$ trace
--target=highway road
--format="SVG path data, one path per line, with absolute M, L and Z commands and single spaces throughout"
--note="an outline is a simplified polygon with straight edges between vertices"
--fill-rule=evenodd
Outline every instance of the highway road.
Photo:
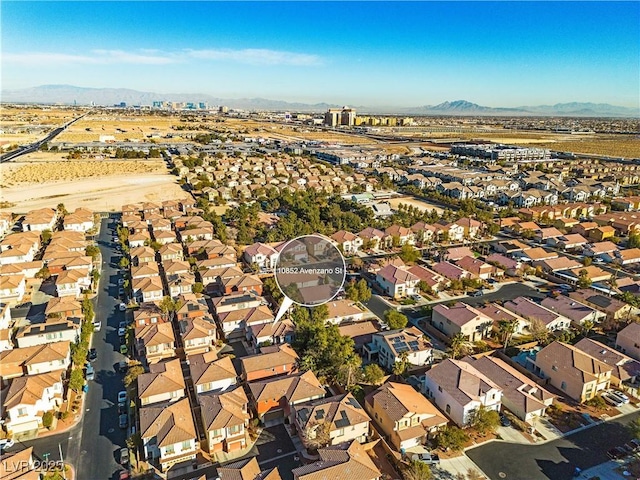
M 115 479 L 120 469 L 117 460 L 117 455 L 121 447 L 125 446 L 126 432 L 118 428 L 117 401 L 117 393 L 124 389 L 121 374 L 115 372 L 115 366 L 126 357 L 119 353 L 119 338 L 117 334 L 118 323 L 124 319 L 124 314 L 118 310 L 117 289 L 117 269 L 111 266 L 117 251 L 111 246 L 111 219 L 103 219 L 100 234 L 97 239 L 103 262 L 97 298 L 93 301 L 97 320 L 102 322 L 101 330 L 95 332 L 91 346 L 97 349 L 98 357 L 93 363 L 95 371 L 95 380 L 89 382 L 89 389 L 85 400 L 83 416 L 79 423 L 67 432 L 16 444 L 15 449 L 33 446 L 35 459 L 59 460 L 59 444 L 62 450 L 65 462 L 71 463 L 76 469 L 78 479 Z
M 42 145 L 50 141 L 65 130 L 71 125 L 88 114 L 86 113 L 59 127 L 58 127 L 53 130 L 44 138 L 31 144 L 22 146 L 15 150 L 2 155 L 0 155 L 0 163 L 10 161 L 22 155 L 36 151 L 41 148 Z

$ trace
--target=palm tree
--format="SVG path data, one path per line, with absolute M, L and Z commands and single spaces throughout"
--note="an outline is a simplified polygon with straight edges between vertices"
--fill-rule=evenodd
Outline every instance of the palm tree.
M 498 322 L 499 333 L 500 332 L 502 336 L 503 346 L 503 351 L 506 351 L 509 343 L 514 333 L 517 331 L 519 323 L 517 319 L 510 320 L 502 320 Z
M 451 357 L 456 360 L 461 354 L 464 347 L 466 343 L 466 337 L 460 332 L 459 332 L 453 336 L 451 340 L 450 349 Z
M 589 320 L 585 320 L 582 324 L 583 331 L 586 338 L 587 337 L 588 339 L 589 332 L 593 329 L 595 325 L 593 321 L 588 319 Z
M 396 361 L 393 366 L 393 373 L 398 376 L 402 376 L 406 372 L 408 365 L 408 352 L 401 352 L 399 356 L 399 361 Z

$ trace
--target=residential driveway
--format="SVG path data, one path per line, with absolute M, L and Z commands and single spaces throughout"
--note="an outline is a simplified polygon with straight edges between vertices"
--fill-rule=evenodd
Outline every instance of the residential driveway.
M 535 445 L 514 444 L 503 442 L 492 442 L 466 451 L 466 455 L 491 479 L 524 480 L 558 480 L 571 479 L 575 468 L 580 467 L 583 471 L 609 461 L 606 454 L 607 450 L 625 443 L 631 438 L 626 426 L 629 422 L 640 417 L 640 412 L 635 412 L 612 421 L 596 425 L 566 437 L 543 444 Z

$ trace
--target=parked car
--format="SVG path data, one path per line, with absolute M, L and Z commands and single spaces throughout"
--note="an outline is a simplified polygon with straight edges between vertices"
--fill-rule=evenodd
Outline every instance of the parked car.
M 96 360 L 98 355 L 97 352 L 96 348 L 91 348 L 88 353 L 88 360 L 91 362 Z
M 119 323 L 118 331 L 118 335 L 121 337 L 124 337 L 126 333 L 126 322 L 123 321 Z
M 412 299 L 416 301 L 421 301 L 423 299 L 419 294 L 415 294 L 411 296 Z
M 119 349 L 120 353 L 124 355 L 126 355 L 128 353 L 128 349 L 126 344 L 122 344 Z
M 128 470 L 121 470 L 119 473 L 119 480 L 129 480 L 130 478 L 130 474 Z
M 94 331 L 98 331 L 101 330 L 101 325 L 102 327 L 101 321 L 93 321 Z
M 424 463 L 428 465 L 438 465 L 440 462 L 439 455 L 426 452 L 425 453 L 415 454 L 411 455 L 411 460 L 417 462 Z
M 609 390 L 608 393 L 610 395 L 622 402 L 624 404 L 630 403 L 629 402 L 629 397 L 623 393 L 619 391 L 615 390 Z
M 119 415 L 127 413 L 127 409 L 126 405 L 122 404 L 119 404 L 118 407 L 118 413 Z
M 0 439 L 0 450 L 4 450 L 12 447 L 15 443 L 15 441 L 11 438 L 4 438 Z
M 511 426 L 511 423 L 509 419 L 506 415 L 502 414 L 500 414 L 500 422 L 503 427 L 507 427 Z
M 93 366 L 89 363 L 87 363 L 85 368 L 86 370 L 86 379 L 87 381 L 94 380 L 95 374 L 95 372 Z
M 475 291 L 468 295 L 471 297 L 479 297 L 483 295 L 484 294 L 483 290 L 479 290 Z
M 118 365 L 118 369 L 120 373 L 126 373 L 128 369 L 128 361 L 126 360 L 122 360 L 124 361 L 120 361 Z
M 124 289 L 123 287 L 119 287 L 118 291 L 118 295 L 122 296 L 123 294 L 124 296 Z
M 126 304 L 124 303 L 120 303 L 119 306 L 119 310 L 122 311 L 126 311 Z
M 627 454 L 623 449 L 619 447 L 615 447 L 607 451 L 607 455 L 613 460 L 624 458 Z
M 123 278 L 119 278 L 117 282 L 119 286 L 122 286 L 124 284 L 124 280 Z
M 125 447 L 121 448 L 119 453 L 120 459 L 119 461 L 121 465 L 128 465 L 129 461 L 129 449 Z
M 619 407 L 619 406 L 623 405 L 623 403 L 620 399 L 615 397 L 608 392 L 604 392 L 601 396 L 605 401 L 607 403 L 615 407 Z
M 126 404 L 127 396 L 127 395 L 126 391 L 120 391 L 118 394 L 117 398 L 118 400 L 118 404 Z
M 122 414 L 120 415 L 119 416 L 119 426 L 122 430 L 123 429 L 127 428 L 128 424 L 128 418 L 127 414 Z

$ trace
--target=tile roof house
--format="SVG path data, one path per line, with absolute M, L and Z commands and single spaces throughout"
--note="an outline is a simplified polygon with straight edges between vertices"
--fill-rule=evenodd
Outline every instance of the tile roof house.
M 500 411 L 503 389 L 471 365 L 461 360 L 446 359 L 425 373 L 424 392 L 428 399 L 432 399 L 439 408 L 446 413 L 449 418 L 460 427 L 468 426 L 473 419 L 474 412 L 481 406 L 489 410 Z
M 212 317 L 207 314 L 205 316 L 186 318 L 178 320 L 178 326 L 182 340 L 184 351 L 187 355 L 199 353 L 204 353 L 212 349 L 217 340 L 217 327 Z
M 474 254 L 472 250 L 468 247 L 450 247 L 444 255 L 444 259 L 451 261 L 455 261 L 467 256 L 474 258 Z
M 217 314 L 224 333 L 227 338 L 234 337 L 245 336 L 248 329 L 256 325 L 266 324 L 271 322 L 274 318 L 273 314 L 267 306 L 258 304 L 257 306 L 222 312 Z M 252 304 L 253 302 L 248 301 L 247 304 Z M 220 297 L 224 299 L 229 297 Z
M 273 345 L 277 345 L 285 343 L 292 344 L 295 332 L 295 327 L 292 321 L 287 318 L 277 322 L 271 322 L 254 324 L 246 326 L 246 338 L 249 345 L 255 349 L 262 344 L 269 342 Z
M 583 325 L 586 321 L 590 321 L 596 324 L 607 316 L 605 314 L 578 301 L 569 297 L 559 294 L 556 298 L 550 297 L 545 298 L 541 301 L 540 305 L 561 315 L 570 319 L 577 326 Z
M 442 261 L 437 263 L 432 266 L 432 270 L 450 280 L 460 280 L 471 277 L 471 273 L 447 261 Z
M 195 459 L 197 451 L 197 435 L 188 398 L 184 398 L 176 402 L 166 405 L 152 405 L 139 408 L 139 415 L 140 435 L 143 446 L 144 458 L 148 461 L 158 464 L 163 472 L 169 469 L 173 464 Z
M 318 451 L 320 460 L 310 464 L 299 467 L 292 470 L 294 480 L 350 479 L 367 480 L 380 480 L 382 474 L 360 443 L 354 440 L 352 442 L 323 448 Z
M 574 346 L 555 341 L 538 352 L 533 360 L 529 359 L 533 364 L 535 373 L 565 394 L 576 401 L 583 402 L 592 398 L 600 392 L 609 388 L 613 367 L 591 356 Z
M 414 265 L 410 267 L 409 266 L 408 271 L 413 274 L 419 278 L 419 282 L 424 282 L 432 291 L 436 293 L 449 284 L 449 280 L 437 273 L 432 270 L 421 265 Z
M 187 359 L 192 380 L 196 393 L 204 393 L 212 391 L 224 391 L 237 384 L 237 374 L 230 357 L 226 355 L 218 358 L 215 352 L 211 351 L 206 353 L 201 354 L 189 355 Z
M 466 271 L 471 273 L 471 278 L 477 278 L 485 280 L 491 278 L 495 270 L 495 268 L 491 265 L 473 257 L 466 256 L 456 261 L 456 265 Z
M 345 255 L 353 255 L 357 253 L 362 246 L 363 242 L 362 238 L 350 232 L 343 230 L 339 230 L 330 237 L 337 245 L 341 247 L 342 251 Z
M 132 265 L 137 266 L 147 263 L 155 262 L 155 251 L 151 247 L 145 246 L 140 247 L 135 247 L 130 250 L 130 256 L 132 261 Z
M 613 367 L 611 379 L 611 384 L 615 387 L 623 389 L 623 383 L 633 384 L 637 383 L 640 378 L 640 361 L 634 359 L 614 349 L 594 340 L 588 338 L 584 338 L 575 344 L 575 347 L 602 362 Z
M 35 464 L 33 456 L 33 447 L 27 448 L 13 452 L 7 452 L 2 455 L 2 460 L 0 463 L 0 477 L 4 480 L 41 480 L 41 472 L 35 468 Z
M 293 413 L 294 423 L 300 439 L 305 447 L 312 449 L 341 443 L 355 440 L 361 443 L 365 443 L 369 436 L 369 416 L 351 393 L 347 393 L 300 404 L 293 407 Z
M 534 261 L 533 265 L 537 267 L 539 266 L 542 270 L 548 273 L 556 272 L 557 271 L 582 267 L 582 264 L 573 259 L 567 257 L 561 256 L 556 258 L 538 261 Z
M 357 234 L 363 241 L 368 243 L 372 246 L 370 247 L 376 249 L 382 246 L 380 244 L 385 235 L 383 231 L 371 227 L 367 227 Z
M 432 359 L 432 345 L 425 338 L 422 332 L 416 327 L 412 326 L 404 329 L 392 330 L 381 332 L 373 333 L 371 342 L 363 346 L 363 352 L 369 362 L 376 362 L 384 368 L 391 370 L 396 363 L 402 360 L 405 355 L 408 362 L 412 365 L 416 365 L 421 366 L 430 363 Z
M 385 292 L 393 298 L 398 298 L 408 296 L 417 293 L 417 286 L 419 278 L 407 270 L 393 265 L 387 265 L 376 273 L 376 281 Z
M 181 245 L 176 243 L 166 243 L 158 250 L 158 254 L 162 262 L 171 260 L 178 261 L 182 261 L 184 258 L 183 253 L 183 249 Z
M 171 358 L 175 356 L 175 338 L 172 325 L 171 323 L 157 323 L 141 327 L 135 328 L 135 346 L 138 357 L 144 357 L 147 363 L 151 364 L 167 358 Z
M 640 361 L 640 324 L 636 323 L 631 323 L 617 333 L 616 340 L 616 348 L 632 358 L 636 360 Z
M 608 253 L 613 257 L 613 253 L 620 248 L 614 243 L 609 241 L 604 241 L 602 242 L 593 243 L 586 245 L 583 249 L 583 254 L 590 257 L 598 257 L 603 254 Z
M 70 364 L 70 342 L 59 342 L 22 348 L 16 348 L 0 352 L 0 376 L 3 380 L 24 375 L 33 375 L 62 370 L 66 370 Z
M 553 403 L 555 396 L 532 380 L 499 358 L 488 356 L 477 357 L 465 357 L 462 361 L 471 365 L 502 389 L 502 405 L 523 421 L 532 423 L 536 417 L 544 416 L 547 408 Z
M 277 466 L 266 470 L 261 470 L 256 457 L 251 457 L 251 458 L 239 460 L 235 462 L 225 464 L 224 466 L 217 469 L 219 480 L 282 480 Z
M 510 301 L 504 303 L 504 308 L 530 321 L 540 321 L 549 330 L 563 330 L 569 327 L 571 320 L 563 315 L 559 314 L 540 305 L 525 297 L 518 297 Z
M 594 308 L 606 314 L 608 319 L 620 319 L 627 318 L 635 309 L 629 304 L 620 300 L 605 295 L 592 289 L 581 289 L 569 293 L 569 297 Z
M 533 262 L 537 262 L 551 259 L 560 257 L 557 252 L 550 251 L 552 252 L 547 251 L 541 247 L 535 247 L 537 248 L 532 248 L 519 252 L 515 253 L 514 256 L 521 259 L 525 261 Z
M 303 373 L 298 373 L 252 382 L 248 384 L 252 409 L 256 412 L 257 416 L 264 425 L 268 426 L 283 423 L 286 417 L 290 416 L 292 407 L 297 404 L 308 401 L 323 398 L 326 392 L 313 372 L 310 370 Z
M 261 347 L 261 353 L 244 357 L 239 359 L 242 379 L 249 382 L 297 372 L 299 357 L 292 347 L 286 344 Z
M 91 288 L 92 279 L 88 269 L 71 269 L 69 270 L 64 270 L 56 276 L 55 283 L 57 296 L 61 297 L 66 296 L 72 296 L 79 298 L 83 290 Z
M 429 400 L 411 386 L 407 384 L 388 382 L 366 395 L 364 405 L 365 409 L 385 438 L 396 450 L 400 451 L 423 444 L 427 439 L 427 437 L 446 425 L 448 421 Z
M 198 395 L 202 420 L 207 437 L 208 454 L 214 455 L 219 452 L 232 452 L 246 448 L 248 441 L 248 427 L 251 416 L 248 410 L 248 398 L 241 385 L 220 393 L 207 393 Z
M 164 291 L 163 288 L 162 281 L 158 275 L 154 277 L 146 277 L 132 280 L 132 284 L 133 294 L 139 303 L 145 302 L 162 301 Z
M 467 340 L 472 341 L 479 340 L 487 335 L 493 324 L 493 319 L 487 316 L 480 310 L 461 302 L 457 302 L 453 306 L 449 307 L 443 304 L 439 304 L 434 307 L 432 313 L 432 319 L 431 323 L 439 330 L 452 339 L 456 334 L 461 333 Z
M 334 300 L 326 304 L 328 308 L 328 317 L 325 322 L 335 324 L 339 324 L 343 322 L 354 322 L 362 320 L 364 313 L 361 309 L 356 306 L 354 302 L 345 299 L 343 300 Z
M 140 374 L 137 378 L 138 396 L 140 402 L 140 406 L 144 406 L 162 402 L 173 402 L 185 397 L 186 388 L 179 358 L 163 361 L 149 365 L 149 372 Z
M 15 341 L 20 349 L 21 348 L 57 342 L 68 341 L 73 343 L 77 342 L 80 336 L 81 322 L 81 317 L 67 317 L 65 318 L 51 318 L 39 323 L 31 323 L 18 328 L 14 335 Z
M 246 247 L 242 255 L 242 258 L 249 266 L 254 265 L 260 270 L 267 271 L 272 271 L 275 267 L 279 253 L 271 246 L 261 243 L 255 243 Z
M 143 263 L 137 266 L 132 266 L 130 270 L 131 270 L 131 278 L 135 280 L 140 278 L 153 277 L 159 276 L 159 268 L 157 263 L 153 262 L 149 262 L 147 263 Z
M 3 410 L 6 414 L 5 427 L 8 433 L 12 436 L 29 432 L 36 432 L 43 427 L 42 417 L 45 412 L 58 410 L 63 400 L 63 385 L 60 371 L 54 372 L 44 373 L 19 377 L 12 380 L 9 387 L 3 395 Z

